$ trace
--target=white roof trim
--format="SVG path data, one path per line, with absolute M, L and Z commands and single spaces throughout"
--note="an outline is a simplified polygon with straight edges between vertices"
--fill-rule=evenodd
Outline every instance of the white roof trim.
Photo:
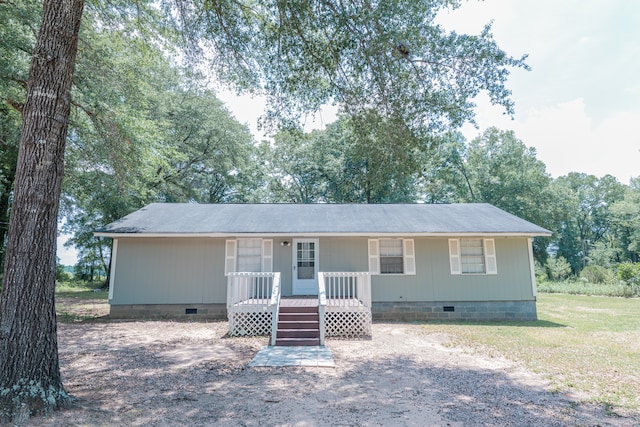
M 366 233 L 362 232 L 342 233 L 240 233 L 137 233 L 121 233 L 95 232 L 94 236 L 98 237 L 121 238 L 199 238 L 203 237 L 212 238 L 247 237 L 289 238 L 298 237 L 415 237 L 467 237 L 471 236 L 484 237 L 524 237 L 551 236 L 551 234 L 507 232 L 483 233 L 474 232 L 462 233 L 433 232 L 423 233 L 413 233 L 409 232 L 405 233 Z

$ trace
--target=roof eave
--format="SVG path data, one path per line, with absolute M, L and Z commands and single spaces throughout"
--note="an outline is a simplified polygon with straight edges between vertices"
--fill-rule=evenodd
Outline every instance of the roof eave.
M 129 233 L 113 233 L 101 231 L 102 232 L 94 232 L 94 236 L 98 237 L 119 238 L 200 238 L 204 237 L 208 238 L 251 237 L 289 238 L 298 237 L 405 237 L 409 236 L 422 237 L 468 237 L 472 236 L 481 237 L 547 237 L 553 234 L 550 232 L 289 232 L 285 233 L 263 232 L 232 232 L 218 233 L 214 232 L 202 233 L 147 233 L 143 232 Z

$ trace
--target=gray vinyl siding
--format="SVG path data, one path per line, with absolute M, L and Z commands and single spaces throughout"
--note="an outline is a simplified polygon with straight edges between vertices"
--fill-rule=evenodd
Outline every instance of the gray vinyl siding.
M 335 272 L 355 272 L 368 271 L 368 249 L 367 245 L 368 241 L 366 238 L 348 237 L 336 237 L 334 238 L 321 238 L 319 242 L 319 263 L 320 271 Z
M 112 304 L 205 304 L 226 303 L 226 278 L 224 274 L 225 238 L 119 238 Z M 372 301 L 377 302 L 466 301 L 533 301 L 527 237 L 495 237 L 498 275 L 450 275 L 448 238 L 414 237 L 416 269 L 416 275 L 372 275 Z M 319 239 L 319 271 L 368 271 L 368 237 L 324 237 Z M 281 245 L 285 241 L 292 242 L 293 238 L 273 238 L 273 271 L 281 271 L 282 295 L 291 296 L 293 247 Z
M 200 238 L 187 239 L 183 238 L 138 238 L 124 239 L 120 238 L 118 242 L 114 290 L 112 304 L 151 304 L 226 303 L 226 279 L 224 275 L 224 260 L 225 254 L 224 239 Z
M 273 238 L 273 272 L 281 272 L 281 283 L 282 295 L 287 296 L 292 295 L 292 281 L 293 251 L 292 240 L 291 238 L 283 239 Z M 289 246 L 283 246 L 282 242 L 289 242 Z
M 372 276 L 372 298 L 373 302 L 406 301 L 412 302 L 423 301 L 494 301 L 533 300 L 528 251 L 528 239 L 515 237 L 510 238 L 499 237 L 495 239 L 498 275 L 451 275 L 449 260 L 448 238 L 414 238 L 416 259 L 416 276 L 398 275 L 380 275 Z

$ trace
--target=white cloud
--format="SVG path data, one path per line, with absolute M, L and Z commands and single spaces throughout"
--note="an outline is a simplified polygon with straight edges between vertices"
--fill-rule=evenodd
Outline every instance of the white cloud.
M 478 118 L 479 130 L 466 127 L 464 132 L 467 139 L 471 139 L 490 126 L 514 130 L 516 137 L 523 141 L 527 146 L 536 148 L 538 159 L 545 163 L 547 170 L 552 176 L 557 177 L 572 172 L 581 172 L 595 175 L 599 177 L 610 174 L 627 184 L 630 178 L 640 176 L 640 112 L 622 112 L 613 114 L 598 122 L 592 119 L 586 111 L 585 102 L 581 97 L 573 100 L 530 110 L 526 113 L 520 114 L 513 120 L 501 115 L 496 107 L 491 107 L 486 100 L 480 99 L 478 103 Z
M 515 126 L 517 135 L 528 145 L 537 148 L 539 158 L 547 165 L 547 170 L 554 176 L 563 175 L 573 171 L 592 174 L 600 177 L 607 174 L 615 176 L 622 182 L 627 183 L 630 177 L 640 176 L 640 151 L 640 140 L 637 135 L 640 135 L 640 115 L 629 112 L 616 113 L 599 122 L 594 121 L 586 112 L 584 100 L 579 98 L 572 101 L 559 104 L 539 110 L 530 111 L 524 120 Z

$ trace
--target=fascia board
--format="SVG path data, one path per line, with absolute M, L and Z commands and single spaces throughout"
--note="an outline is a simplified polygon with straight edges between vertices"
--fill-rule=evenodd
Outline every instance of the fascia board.
M 213 238 L 259 237 L 270 238 L 316 237 L 526 237 L 551 236 L 551 233 L 534 233 L 512 232 L 479 232 L 447 233 L 443 232 L 437 233 L 432 232 L 424 233 L 395 232 L 391 233 L 370 232 L 372 233 L 362 232 L 328 233 L 327 232 L 317 233 L 244 233 L 240 232 L 232 233 L 119 233 L 95 232 L 94 236 L 98 237 L 119 238 Z

